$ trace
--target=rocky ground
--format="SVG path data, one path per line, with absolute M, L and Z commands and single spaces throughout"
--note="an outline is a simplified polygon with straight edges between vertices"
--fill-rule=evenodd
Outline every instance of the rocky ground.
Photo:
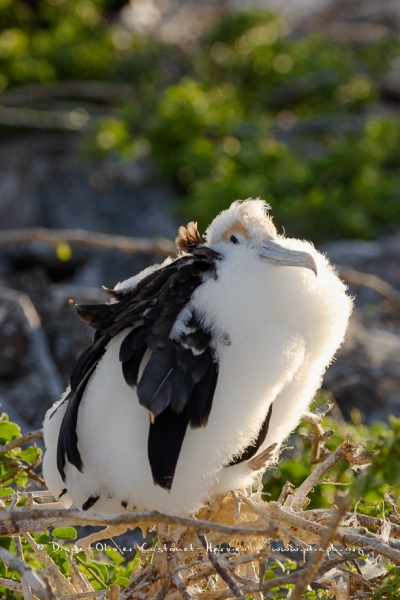
M 346 417 L 354 406 L 369 420 L 386 420 L 390 414 L 400 416 L 400 231 L 375 241 L 341 241 L 327 247 L 326 251 L 332 262 L 338 266 L 340 275 L 347 283 L 351 293 L 355 298 L 355 310 L 352 316 L 345 343 L 339 353 L 335 362 L 326 373 L 324 387 L 332 391 Z
M 36 243 L 6 244 L 1 234 L 14 229 L 42 226 L 49 228 L 82 228 L 92 231 L 143 237 L 164 236 L 173 240 L 179 223 L 172 215 L 173 193 L 166 187 L 155 182 L 150 168 L 120 165 L 109 161 L 93 166 L 86 165 L 76 159 L 77 134 L 67 133 L 53 135 L 28 133 L 0 141 L 0 340 L 0 406 L 26 430 L 40 427 L 45 410 L 58 398 L 66 384 L 77 355 L 90 343 L 92 331 L 78 319 L 68 301 L 71 297 L 80 302 L 104 301 L 101 284 L 112 285 L 162 257 L 129 255 L 121 252 L 75 248 L 68 260 L 62 262 L 54 249 Z M 324 386 L 333 393 L 346 417 L 355 406 L 368 420 L 387 419 L 389 414 L 400 414 L 400 230 L 395 229 L 374 241 L 340 241 L 323 248 L 334 263 L 356 299 L 356 307 L 345 344 L 325 377 Z M 365 34 L 375 35 L 379 27 L 400 27 L 398 2 L 366 0 L 354 4 L 344 0 L 323 4 L 323 11 L 317 11 L 315 2 L 299 1 L 284 4 L 292 8 L 297 27 L 324 22 L 330 11 L 337 11 L 332 27 L 341 23 L 343 35 L 359 35 L 361 28 L 343 27 L 355 18 Z M 147 27 L 175 31 L 182 30 L 182 19 L 194 24 L 199 21 L 197 10 L 219 10 L 236 2 L 185 2 L 140 0 L 132 3 L 133 7 L 142 5 L 142 15 L 147 15 Z M 387 87 L 400 99 L 400 77 L 393 73 Z M 265 7 L 270 2 L 254 2 Z
M 2 343 L 0 350 L 0 400 L 2 409 L 25 428 L 40 427 L 45 410 L 59 396 L 66 384 L 77 356 L 91 341 L 92 331 L 77 318 L 75 309 L 67 303 L 71 297 L 78 302 L 101 302 L 106 298 L 100 287 L 103 283 L 110 287 L 163 257 L 158 255 L 151 256 L 129 255 L 119 252 L 73 248 L 72 255 L 66 262 L 58 259 L 55 249 L 37 243 L 23 244 L 2 244 L 0 232 L 0 336 Z M 54 229 L 75 228 L 136 237 L 176 237 L 177 224 L 171 216 L 172 196 L 168 189 L 153 182 L 151 170 L 142 170 L 137 166 L 123 168 L 108 162 L 95 166 L 85 166 L 75 158 L 76 137 L 68 136 L 26 136 L 0 147 L 0 164 L 7 168 L 0 176 L 0 228 L 8 232 L 16 229 L 42 227 Z

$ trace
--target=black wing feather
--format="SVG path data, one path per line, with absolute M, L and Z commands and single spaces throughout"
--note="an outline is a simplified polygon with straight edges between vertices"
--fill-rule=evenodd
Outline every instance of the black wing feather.
M 126 382 L 129 386 L 133 387 L 137 386 L 139 377 L 139 372 L 142 361 L 147 349 L 147 346 L 143 346 L 135 351 L 132 356 L 128 359 L 122 362 L 122 370 L 124 378 Z
M 155 419 L 155 423 L 150 426 L 148 441 L 148 455 L 151 466 L 153 479 L 155 483 L 166 489 L 171 489 L 176 467 L 183 442 L 188 424 L 188 418 L 183 414 L 175 414 L 169 406 Z
M 80 471 L 83 469 L 83 465 L 77 444 L 78 444 L 77 428 L 78 410 L 87 384 L 106 348 L 106 340 L 100 339 L 93 343 L 93 345 L 84 351 L 80 357 L 72 374 L 70 384 L 70 392 L 66 399 L 68 405 L 61 424 L 57 446 L 57 467 L 64 482 L 65 480 L 65 465 L 66 459 Z
M 152 354 L 141 377 L 137 387 L 137 393 L 140 404 L 146 408 L 156 418 L 171 403 L 173 391 L 172 386 L 173 363 L 172 344 L 167 344 L 165 348 L 156 349 Z
M 78 314 L 96 330 L 93 344 L 81 355 L 72 374 L 69 403 L 61 425 L 57 451 L 57 464 L 61 476 L 65 480 L 65 459 L 82 471 L 83 466 L 78 447 L 77 428 L 78 411 L 87 384 L 112 337 L 125 330 L 129 330 L 120 347 L 120 359 L 123 376 L 129 386 L 137 386 L 137 394 L 140 404 L 147 408 L 153 416 L 149 426 L 148 455 L 154 481 L 165 489 L 170 489 L 187 426 L 194 428 L 204 426 L 209 416 L 218 375 L 218 365 L 211 343 L 211 335 L 204 327 L 199 316 L 194 311 L 181 335 L 172 340 L 170 334 L 178 315 L 190 301 L 193 291 L 208 277 L 216 277 L 216 265 L 221 256 L 209 248 L 202 246 L 192 246 L 188 254 L 153 272 L 139 281 L 135 288 L 117 290 L 113 295 L 117 302 L 103 305 L 77 305 Z M 146 350 L 152 351 L 147 361 Z M 138 377 L 142 366 L 144 372 Z
M 195 384 L 190 369 L 179 370 L 181 369 L 175 369 L 173 376 L 173 383 L 172 383 L 174 391 L 170 406 L 173 413 L 177 414 L 181 414 L 186 404 L 188 399 L 192 393 Z
M 218 364 L 211 360 L 209 366 L 203 378 L 195 386 L 191 395 L 186 403 L 184 411 L 188 418 L 191 428 L 195 428 L 204 427 L 207 423 L 209 415 L 211 411 L 214 394 L 218 378 Z

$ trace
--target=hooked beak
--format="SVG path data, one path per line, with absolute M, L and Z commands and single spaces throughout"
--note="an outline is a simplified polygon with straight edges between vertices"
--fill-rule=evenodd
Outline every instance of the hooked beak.
M 317 267 L 313 257 L 309 252 L 288 249 L 281 246 L 272 240 L 266 240 L 264 244 L 258 251 L 259 256 L 278 266 L 290 266 L 307 268 L 313 271 L 317 277 Z

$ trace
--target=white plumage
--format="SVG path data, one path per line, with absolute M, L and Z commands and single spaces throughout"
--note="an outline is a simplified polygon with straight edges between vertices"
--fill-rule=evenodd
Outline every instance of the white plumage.
M 235 203 L 214 219 L 206 233 L 206 243 L 202 244 L 194 223 L 180 229 L 177 242 L 181 252 L 175 260 L 169 259 L 116 286 L 111 303 L 97 307 L 77 307 L 82 316 L 97 329 L 94 345 L 78 364 L 64 397 L 47 412 L 44 424 L 46 450 L 43 467 L 45 480 L 50 490 L 66 504 L 99 512 L 156 510 L 172 514 L 194 514 L 216 493 L 241 489 L 252 482 L 256 476 L 247 461 L 275 443 L 278 448 L 299 422 L 320 384 L 324 372 L 342 342 L 353 303 L 328 260 L 309 243 L 279 236 L 267 212 L 268 206 L 259 199 Z

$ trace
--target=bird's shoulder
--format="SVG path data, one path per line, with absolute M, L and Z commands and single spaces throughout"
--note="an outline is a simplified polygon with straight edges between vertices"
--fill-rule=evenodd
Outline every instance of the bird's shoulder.
M 215 277 L 217 265 L 220 255 L 209 247 L 199 245 L 194 247 L 187 252 L 149 272 L 144 271 L 144 276 L 134 278 L 132 285 L 121 285 L 111 290 L 104 288 L 111 297 L 113 301 L 102 304 L 75 304 L 77 312 L 80 318 L 96 330 L 95 340 L 100 336 L 112 337 L 124 329 L 132 326 L 144 319 L 149 323 L 178 314 L 190 299 L 194 290 L 206 280 L 211 277 Z

